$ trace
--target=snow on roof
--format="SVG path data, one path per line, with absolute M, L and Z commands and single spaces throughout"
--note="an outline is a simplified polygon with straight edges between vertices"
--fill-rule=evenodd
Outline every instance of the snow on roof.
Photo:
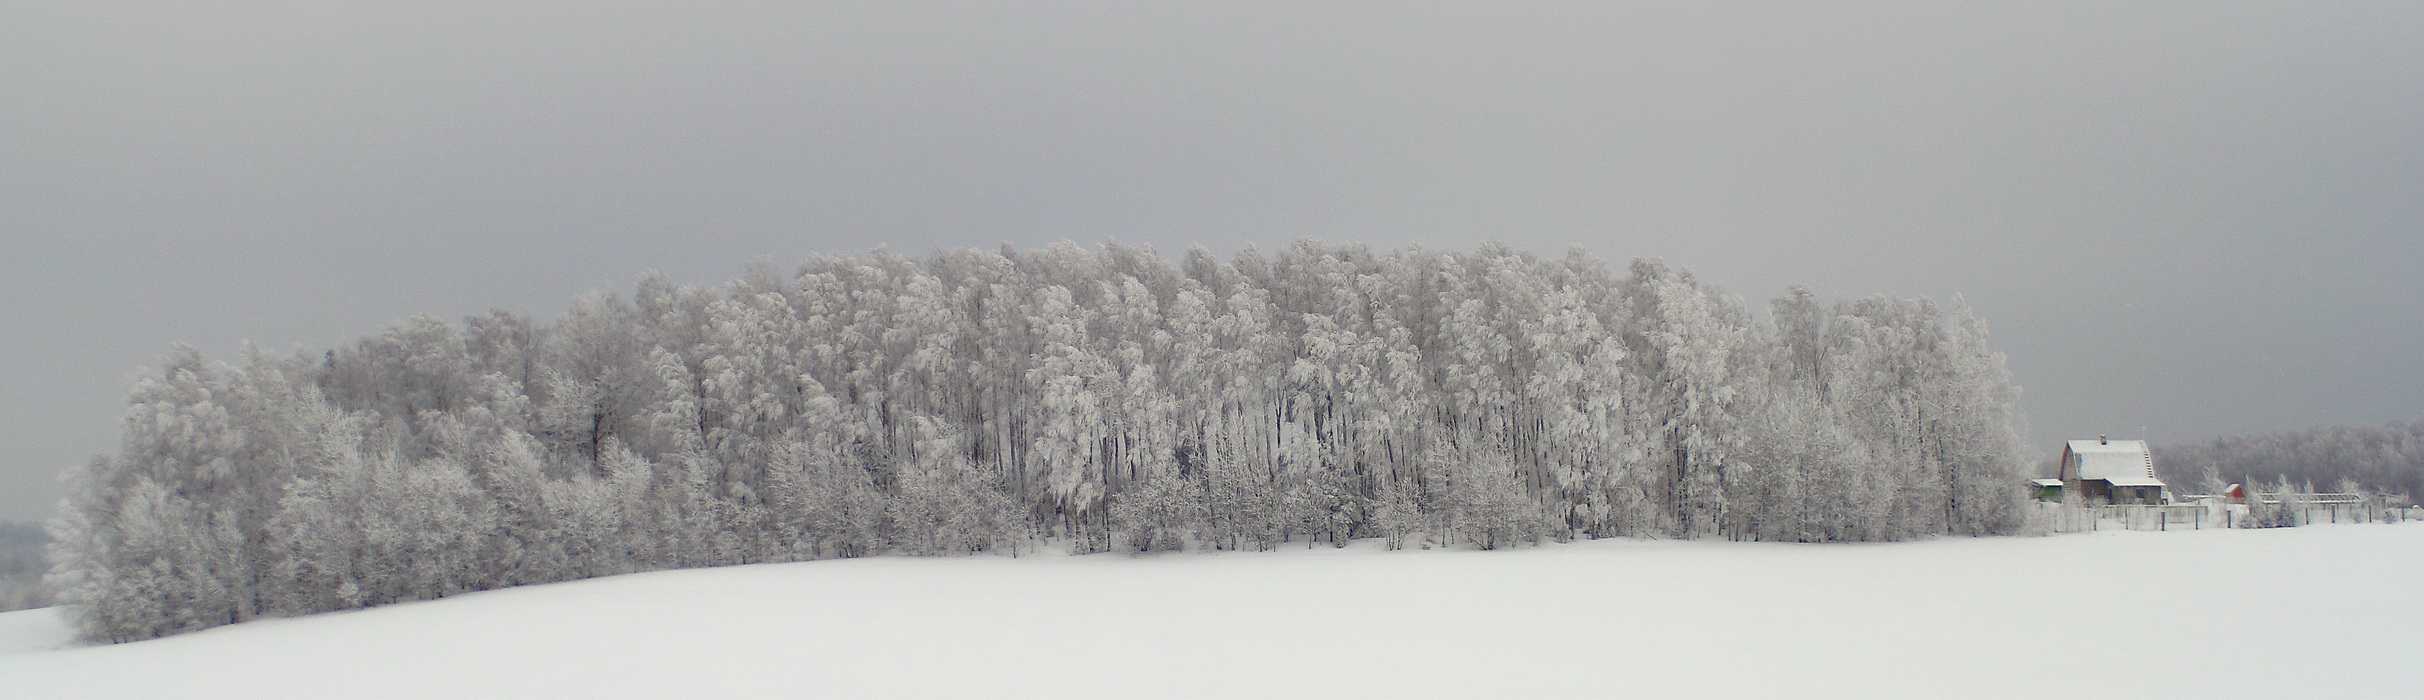
M 2065 478 L 2075 478 L 2083 480 L 2103 480 L 2114 486 L 2164 486 L 2155 475 L 2149 448 L 2142 440 L 2074 440 L 2067 443 L 2066 451 L 2069 457 L 2063 469 Z
M 2039 479 L 2032 479 L 2031 482 L 2036 485 L 2042 487 L 2059 487 L 2063 485 L 2062 479 L 2041 478 Z

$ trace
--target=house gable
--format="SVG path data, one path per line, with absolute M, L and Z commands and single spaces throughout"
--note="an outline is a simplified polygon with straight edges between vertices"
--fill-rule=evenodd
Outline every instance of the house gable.
M 2068 441 L 2060 461 L 2060 478 L 2065 491 L 2093 501 L 2156 503 L 2164 498 L 2164 483 L 2155 476 L 2150 450 L 2144 441 L 2099 439 Z

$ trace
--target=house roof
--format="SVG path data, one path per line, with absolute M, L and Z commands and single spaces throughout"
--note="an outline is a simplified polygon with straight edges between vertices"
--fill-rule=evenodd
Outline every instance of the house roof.
M 2059 479 L 2043 478 L 2030 480 L 2035 485 L 2041 487 L 2059 487 L 2063 485 L 2063 481 Z
M 2164 486 L 2155 474 L 2150 451 L 2145 442 L 2136 440 L 2074 440 L 2067 443 L 2063 473 L 2064 479 L 2103 480 L 2114 486 Z

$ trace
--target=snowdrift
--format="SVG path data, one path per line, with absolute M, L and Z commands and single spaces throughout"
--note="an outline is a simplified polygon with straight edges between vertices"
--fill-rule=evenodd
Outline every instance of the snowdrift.
M 1616 540 L 1508 551 L 1383 551 L 1371 546 L 1272 553 L 858 559 L 649 573 L 506 590 L 351 612 L 246 623 L 163 639 L 111 646 L 74 646 L 54 609 L 0 614 L 0 686 L 11 699 L 86 697 L 365 698 L 490 697 L 688 698 L 693 697 L 2102 697 L 2413 696 L 2424 683 L 2415 659 L 2424 642 L 2424 525 L 2345 525 L 2257 531 L 2115 532 L 2036 538 L 1964 538 L 1876 545 L 1792 545 Z

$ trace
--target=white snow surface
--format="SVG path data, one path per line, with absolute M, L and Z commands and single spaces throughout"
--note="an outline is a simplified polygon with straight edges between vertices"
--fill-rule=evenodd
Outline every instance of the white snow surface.
M 2037 538 L 1960 538 L 1875 546 L 1610 540 L 1509 551 L 1381 551 L 1372 546 L 1263 553 L 862 559 L 649 573 L 489 592 L 338 614 L 251 622 L 136 644 L 75 646 L 53 608 L 0 614 L 0 698 L 802 697 L 868 698 L 1453 697 L 2424 697 L 2424 525 L 2341 525 L 2258 531 L 2108 532 Z

